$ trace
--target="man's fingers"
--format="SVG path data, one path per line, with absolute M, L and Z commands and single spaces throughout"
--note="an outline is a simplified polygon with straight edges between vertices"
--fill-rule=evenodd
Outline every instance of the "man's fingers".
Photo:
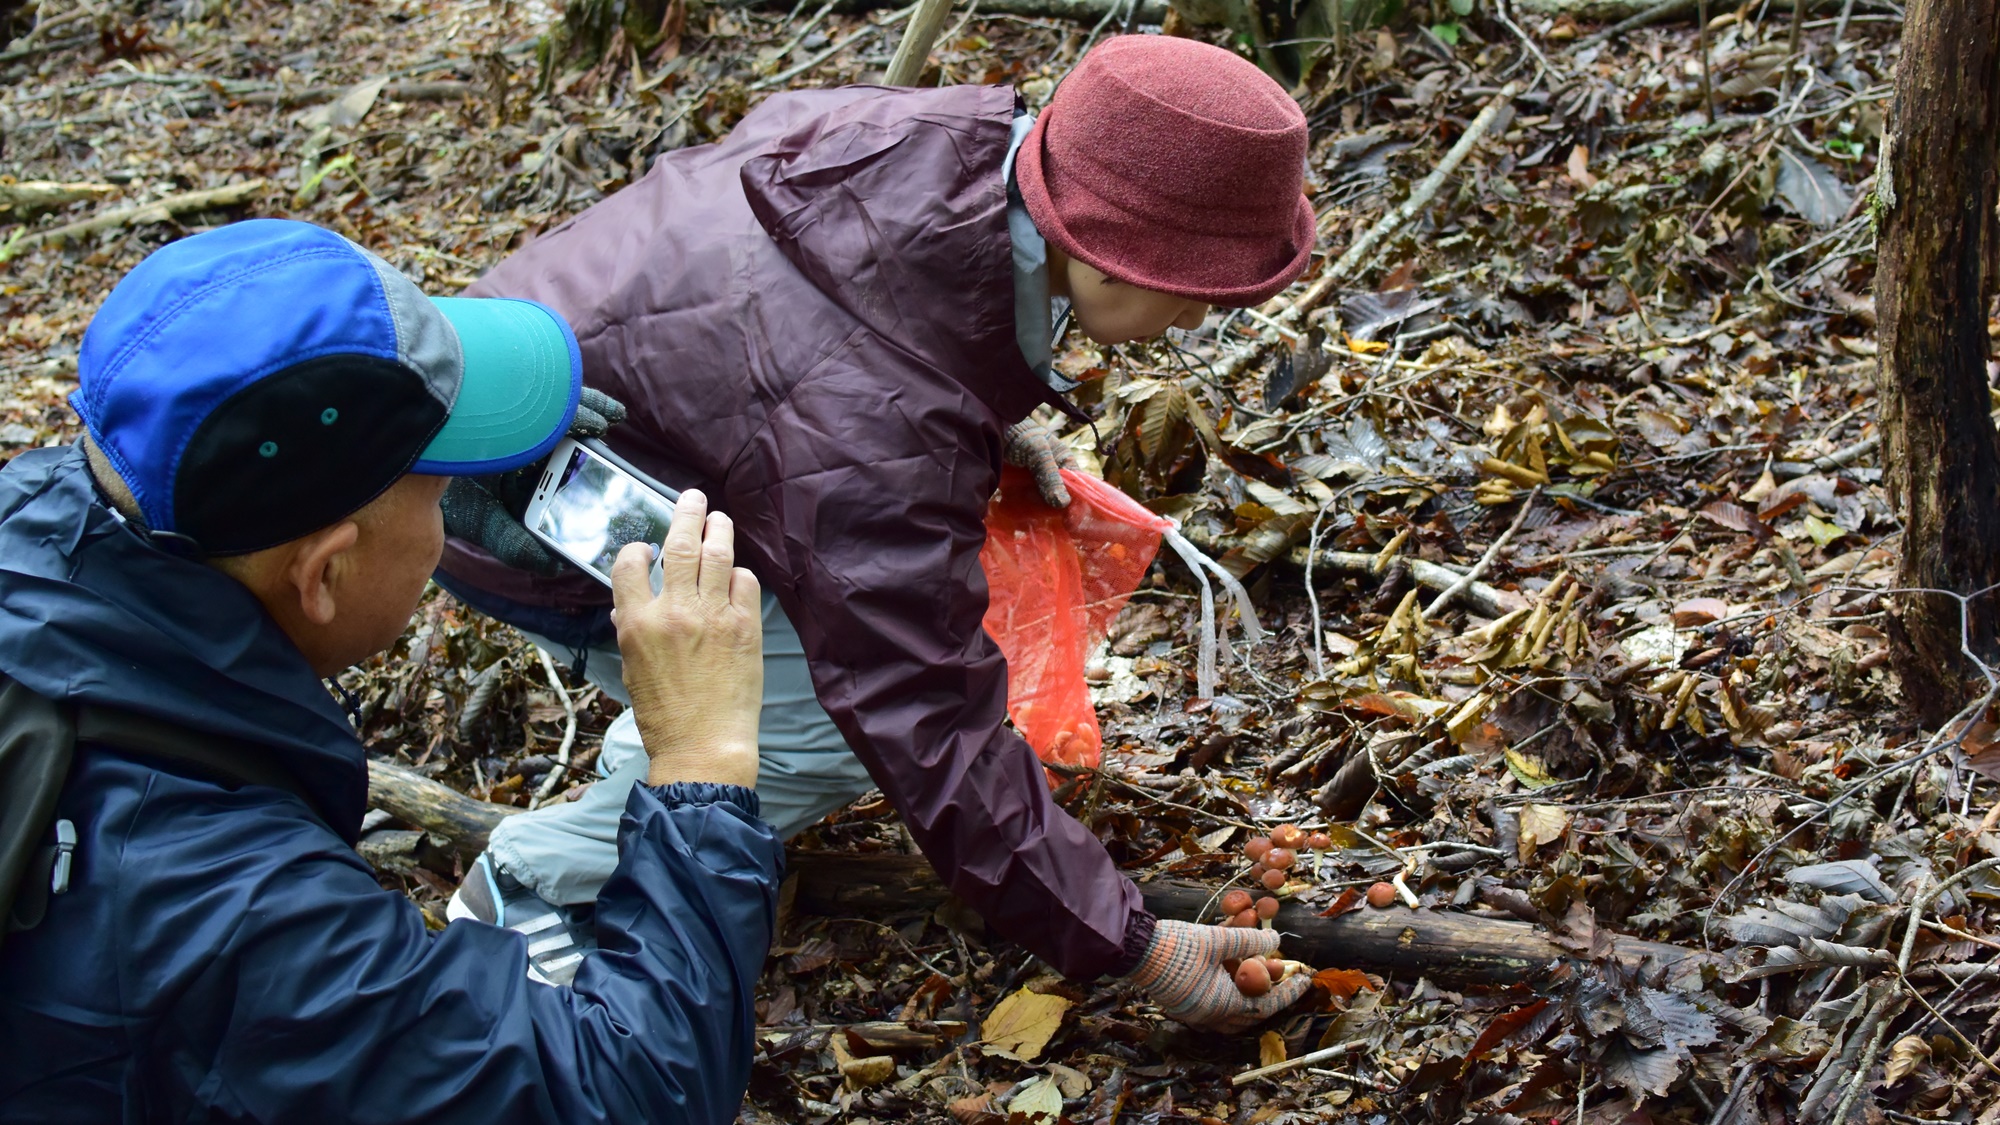
M 702 547 L 707 511 L 705 495 L 700 490 L 690 489 L 681 494 L 676 504 L 673 520 L 662 545 L 663 594 L 679 596 L 695 593 L 700 573 Z
M 733 574 L 733 522 L 724 513 L 711 513 L 706 517 L 701 549 L 700 572 L 697 588 L 702 600 L 718 605 L 729 604 Z
M 619 608 L 643 605 L 653 597 L 648 573 L 653 561 L 653 548 L 647 544 L 635 542 L 625 545 L 619 552 L 614 562 L 611 575 L 614 598 L 614 623 Z
M 729 593 L 729 600 L 734 606 L 751 614 L 761 623 L 761 587 L 755 575 L 745 568 L 736 567 L 731 570 L 731 583 Z

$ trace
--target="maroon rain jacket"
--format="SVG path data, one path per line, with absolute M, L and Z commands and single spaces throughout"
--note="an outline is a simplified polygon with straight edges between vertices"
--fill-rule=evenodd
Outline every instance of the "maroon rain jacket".
M 645 177 L 519 250 L 474 286 L 471 294 L 535 298 L 567 317 L 581 344 L 585 382 L 624 402 L 631 416 L 607 436 L 614 449 L 669 484 L 698 480 L 737 523 L 738 551 L 799 629 L 820 702 L 901 815 L 943 880 L 997 929 L 1076 979 L 1129 972 L 1150 941 L 1154 920 L 1098 840 L 1052 802 L 1042 767 L 1026 742 L 1006 725 L 1007 673 L 1000 651 L 981 626 L 989 598 L 980 560 L 986 510 L 1002 463 L 1002 430 L 1054 396 L 1029 369 L 1015 342 L 1013 279 L 1002 168 L 1016 102 L 1009 87 L 961 86 L 919 91 L 858 88 L 776 94 L 745 118 L 723 143 L 669 153 Z M 533 580 L 454 540 L 443 563 L 453 580 L 534 605 L 604 603 L 609 591 L 586 576 Z

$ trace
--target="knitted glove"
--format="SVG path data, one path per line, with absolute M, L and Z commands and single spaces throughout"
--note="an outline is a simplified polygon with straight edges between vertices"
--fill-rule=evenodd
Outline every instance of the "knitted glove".
M 568 433 L 572 438 L 600 437 L 612 426 L 622 423 L 626 419 L 627 411 L 623 404 L 600 391 L 586 387 L 581 392 L 576 413 Z
M 454 537 L 477 544 L 506 566 L 545 576 L 559 574 L 568 564 L 525 528 L 521 521 L 544 467 L 540 462 L 508 473 L 478 478 L 453 478 L 441 502 L 445 530 Z M 598 437 L 627 417 L 624 405 L 600 391 L 585 387 L 580 394 L 577 410 L 567 435 L 573 438 Z
M 1148 950 L 1128 978 L 1147 993 L 1165 1014 L 1187 1025 L 1227 1033 L 1239 1032 L 1272 1017 L 1297 1001 L 1310 988 L 1311 976 L 1300 972 L 1274 985 L 1268 994 L 1253 999 L 1242 994 L 1222 961 L 1277 954 L 1280 934 L 1271 930 L 1203 925 L 1160 919 Z
M 1006 429 L 1004 439 L 1004 455 L 1006 463 L 1031 470 L 1041 496 L 1051 507 L 1064 508 L 1070 504 L 1070 495 L 1060 475 L 1060 468 L 1075 468 L 1074 452 L 1068 444 L 1061 441 L 1053 431 L 1031 419 L 1025 419 Z

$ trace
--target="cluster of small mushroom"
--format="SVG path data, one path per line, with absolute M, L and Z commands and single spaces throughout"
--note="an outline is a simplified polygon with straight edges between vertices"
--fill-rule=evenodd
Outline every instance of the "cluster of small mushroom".
M 1253 886 L 1276 892 L 1295 878 L 1301 850 L 1324 851 L 1333 847 L 1331 838 L 1323 832 L 1307 833 L 1296 825 L 1280 825 L 1267 836 L 1252 837 L 1244 846 L 1244 854 L 1252 863 L 1248 877 Z M 1235 889 L 1224 894 L 1220 902 L 1226 925 L 1248 927 L 1269 922 L 1278 913 L 1279 899 L 1266 895 L 1253 896 L 1249 890 Z

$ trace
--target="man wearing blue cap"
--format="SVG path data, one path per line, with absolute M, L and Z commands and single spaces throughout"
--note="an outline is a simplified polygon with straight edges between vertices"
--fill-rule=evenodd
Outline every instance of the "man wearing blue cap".
M 6 699 L 57 699 L 76 716 L 76 753 L 54 808 L 59 839 L 75 843 L 32 924 L 0 943 L 0 1122 L 203 1121 L 733 1121 L 753 1051 L 751 991 L 771 936 L 781 846 L 757 812 L 758 587 L 733 561 L 731 525 L 687 493 L 663 549 L 663 590 L 651 592 L 647 548 L 628 546 L 613 573 L 625 674 L 663 688 L 634 694 L 651 770 L 625 807 L 619 868 L 598 899 L 601 948 L 566 989 L 530 983 L 522 934 L 469 922 L 432 934 L 412 904 L 382 889 L 352 849 L 367 795 L 365 752 L 320 679 L 387 647 L 402 631 L 442 550 L 439 498 L 450 475 L 506 471 L 536 462 L 574 425 L 581 378 L 569 326 L 532 301 L 427 298 L 385 263 L 336 235 L 302 223 L 253 220 L 177 242 L 145 260 L 108 297 L 83 339 L 74 405 L 89 430 L 81 447 L 30 451 L 0 470 L 0 753 L 7 755 Z M 121 713 L 214 748 L 212 763 L 92 737 L 85 716 Z M 646 699 L 673 698 L 674 716 L 646 715 Z

